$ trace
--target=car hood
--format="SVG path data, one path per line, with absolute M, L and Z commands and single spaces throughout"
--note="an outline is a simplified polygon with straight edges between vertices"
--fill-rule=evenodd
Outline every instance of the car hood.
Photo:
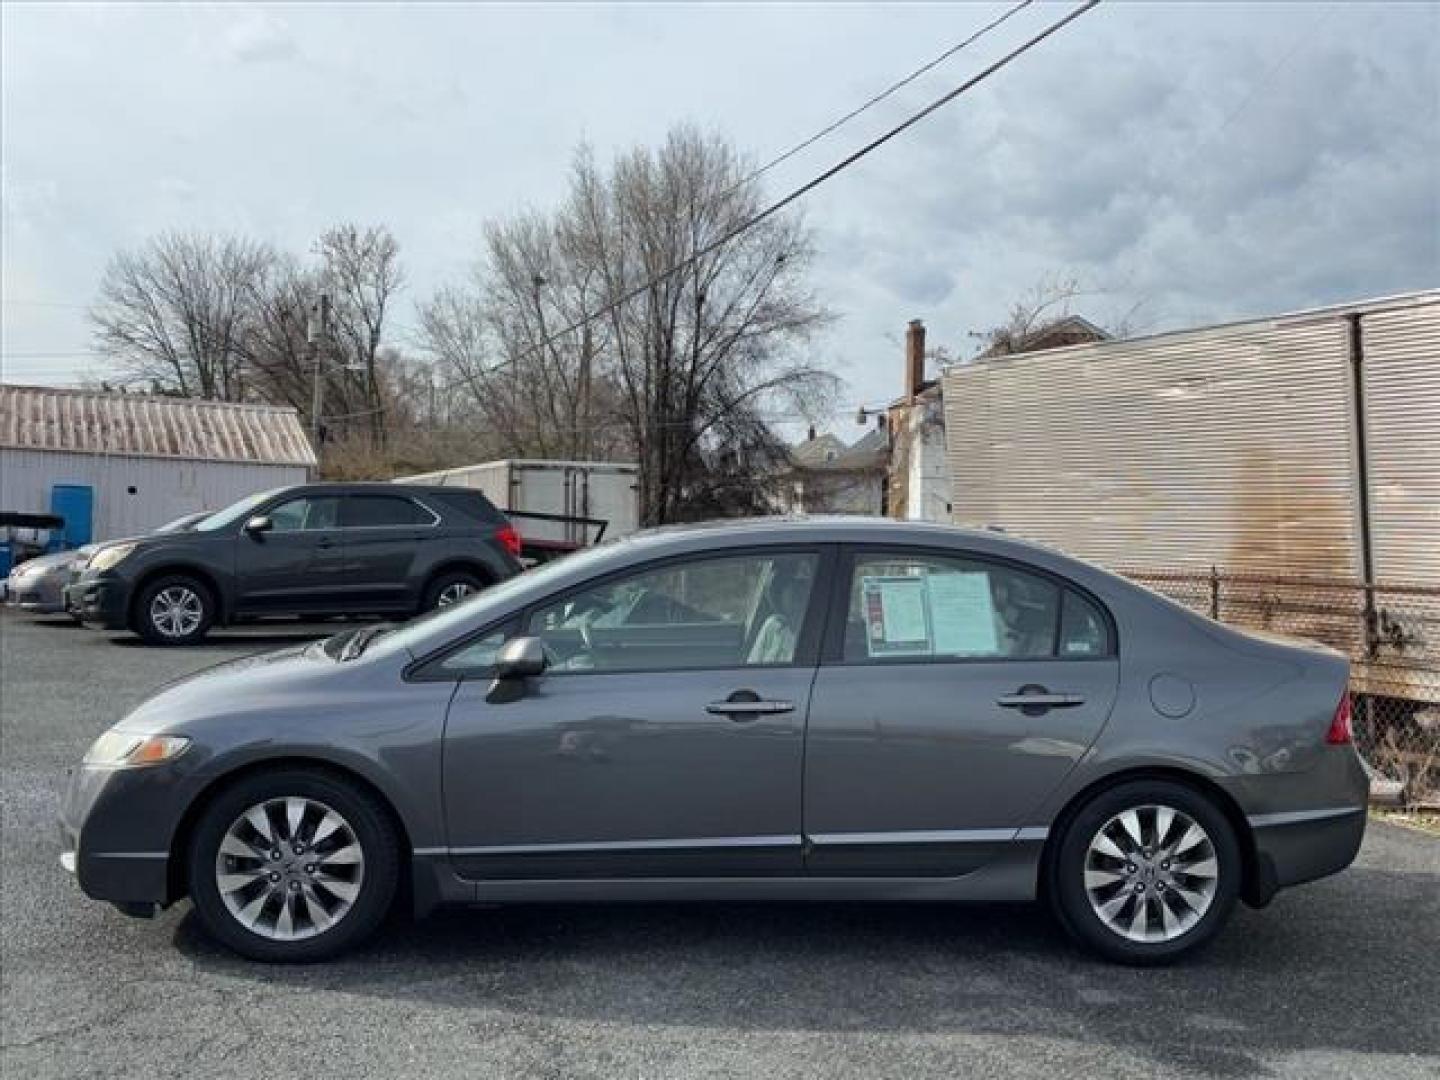
M 342 666 L 325 654 L 317 641 L 228 660 L 165 684 L 115 725 L 116 730 L 149 733 L 179 730 L 192 721 L 230 712 L 237 713 L 260 709 L 278 700 L 287 699 L 318 689 L 318 684 L 334 676 Z
M 22 571 L 29 573 L 58 569 L 69 566 L 75 559 L 81 557 L 78 552 L 71 550 L 36 557 L 19 564 L 13 569 L 11 574 Z

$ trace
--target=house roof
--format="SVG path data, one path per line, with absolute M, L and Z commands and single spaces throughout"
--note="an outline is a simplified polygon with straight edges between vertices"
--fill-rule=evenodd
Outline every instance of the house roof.
M 318 460 L 294 408 L 263 405 L 236 404 L 152 395 L 0 384 L 0 447 L 26 450 L 207 460 L 314 467 Z
M 860 470 L 879 467 L 883 464 L 888 441 L 884 431 L 873 429 L 854 444 L 848 446 L 837 436 L 827 433 L 797 444 L 789 450 L 792 463 L 795 467 L 807 469 Z
M 1024 352 L 1036 352 L 1058 347 L 1109 340 L 1110 336 L 1106 331 L 1081 316 L 1072 314 L 1063 316 L 1038 326 L 1013 339 L 1006 333 L 1004 341 L 998 341 L 979 355 L 979 359 Z

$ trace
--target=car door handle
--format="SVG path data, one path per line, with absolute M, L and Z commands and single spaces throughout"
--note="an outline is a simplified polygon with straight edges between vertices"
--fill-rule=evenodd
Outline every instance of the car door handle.
M 1042 687 L 1035 688 L 1022 688 L 1015 693 L 999 697 L 996 702 L 1000 707 L 1025 709 L 1030 708 L 1064 708 L 1082 705 L 1085 699 L 1080 695 L 1064 693 L 1050 693 Z
M 322 538 L 317 541 L 316 546 L 318 550 L 328 550 L 333 548 L 338 545 L 333 539 L 327 538 Z
M 729 716 L 738 723 L 753 719 L 759 716 L 784 714 L 794 711 L 794 702 L 762 699 L 752 691 L 737 691 L 723 701 L 710 703 L 706 707 L 706 711 L 712 714 Z

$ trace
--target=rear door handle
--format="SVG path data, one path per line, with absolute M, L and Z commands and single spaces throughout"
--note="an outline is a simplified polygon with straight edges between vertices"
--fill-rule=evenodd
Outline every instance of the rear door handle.
M 1031 688 L 1023 687 L 1015 693 L 999 697 L 996 702 L 1000 707 L 1025 709 L 1032 708 L 1042 709 L 1075 707 L 1084 704 L 1085 699 L 1082 695 L 1063 693 L 1051 693 L 1042 687 Z

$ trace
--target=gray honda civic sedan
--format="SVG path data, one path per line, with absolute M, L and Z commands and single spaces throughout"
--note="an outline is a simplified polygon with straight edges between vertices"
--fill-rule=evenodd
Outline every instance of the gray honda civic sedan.
M 1261 907 L 1281 888 L 1337 872 L 1351 863 L 1363 836 L 1367 779 L 1351 742 L 1345 658 L 1328 649 L 1230 630 L 1086 563 L 994 533 L 880 520 L 779 518 L 650 531 L 558 561 L 405 625 L 356 628 L 313 644 L 230 662 L 167 686 L 100 737 L 72 777 L 63 808 L 63 861 L 88 895 L 140 916 L 189 896 L 204 928 L 235 951 L 263 961 L 329 957 L 373 932 L 400 895 L 420 914 L 442 904 L 647 900 L 1047 901 L 1076 940 L 1114 961 L 1156 964 L 1211 940 L 1239 900 Z

